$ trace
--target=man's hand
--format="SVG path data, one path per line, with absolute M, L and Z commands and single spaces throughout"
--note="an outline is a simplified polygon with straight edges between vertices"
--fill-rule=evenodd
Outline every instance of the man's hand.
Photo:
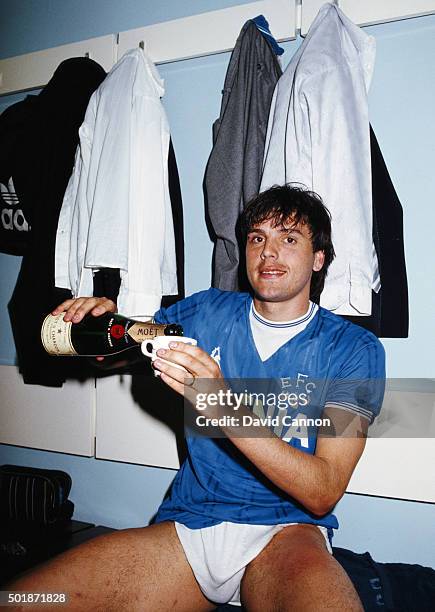
M 204 379 L 215 391 L 215 388 L 227 388 L 223 379 L 221 370 L 215 361 L 201 348 L 184 343 L 174 341 L 169 344 L 170 349 L 158 349 L 157 356 L 181 366 L 185 369 L 183 370 L 172 366 L 157 358 L 153 363 L 153 367 L 161 373 L 161 378 L 168 386 L 181 395 L 183 395 L 194 404 L 192 401 L 198 390 L 194 388 L 196 379 Z
M 111 300 L 104 297 L 81 297 L 79 298 L 69 299 L 63 302 L 54 309 L 51 314 L 57 315 L 65 311 L 64 320 L 65 322 L 71 321 L 74 323 L 79 323 L 89 312 L 94 316 L 100 316 L 107 312 L 117 312 L 117 305 Z
M 104 297 L 80 297 L 66 300 L 56 307 L 51 313 L 53 315 L 57 315 L 65 311 L 64 320 L 65 322 L 72 321 L 72 323 L 79 323 L 89 312 L 94 316 L 100 316 L 107 312 L 117 312 L 117 305 L 111 300 Z M 96 361 L 103 361 L 105 357 L 100 356 L 96 357 Z

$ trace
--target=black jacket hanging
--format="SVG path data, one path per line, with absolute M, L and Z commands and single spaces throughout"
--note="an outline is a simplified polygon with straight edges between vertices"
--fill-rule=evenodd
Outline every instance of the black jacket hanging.
M 74 163 L 74 157 L 78 141 L 78 130 L 82 122 L 91 95 L 105 78 L 105 71 L 95 62 L 87 58 L 72 58 L 61 63 L 50 81 L 39 95 L 30 97 L 25 108 L 29 111 L 19 138 L 15 144 L 17 153 L 17 167 L 11 169 L 12 177 L 20 175 L 20 202 L 26 203 L 31 229 L 16 286 L 8 307 L 14 336 L 20 370 L 26 383 L 60 386 L 66 377 L 83 376 L 83 362 L 72 358 L 60 359 L 47 355 L 41 345 L 40 330 L 44 316 L 63 300 L 71 296 L 69 291 L 56 289 L 54 285 L 54 256 L 57 225 L 64 194 Z
M 173 296 L 162 296 L 162 307 L 168 307 L 181 299 L 185 297 L 184 259 L 184 236 L 183 213 L 182 197 L 181 193 L 178 170 L 175 153 L 171 140 L 170 140 L 168 156 L 168 180 L 175 240 L 178 294 Z
M 408 337 L 408 326 L 409 322 L 407 277 L 404 250 L 403 223 L 403 214 L 402 207 L 390 177 L 375 135 L 373 130 L 370 126 L 373 215 L 373 240 L 378 258 L 379 269 L 381 282 L 381 289 L 377 294 L 372 291 L 372 315 L 365 317 L 346 316 L 345 318 L 371 331 L 379 337 L 388 338 Z
M 26 201 L 26 171 L 21 164 L 21 146 L 25 138 L 26 126 L 32 121 L 32 117 L 38 106 L 37 96 L 28 96 L 24 100 L 7 108 L 0 116 L 0 251 L 6 253 L 14 255 L 23 255 L 28 248 L 31 225 L 29 221 L 31 213 L 30 209 L 31 199 Z

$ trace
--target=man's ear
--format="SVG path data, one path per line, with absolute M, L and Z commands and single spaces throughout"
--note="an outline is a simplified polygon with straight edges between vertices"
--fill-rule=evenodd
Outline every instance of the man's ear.
M 325 255 L 323 250 L 319 250 L 314 253 L 313 272 L 317 272 L 321 270 L 324 264 L 325 259 Z

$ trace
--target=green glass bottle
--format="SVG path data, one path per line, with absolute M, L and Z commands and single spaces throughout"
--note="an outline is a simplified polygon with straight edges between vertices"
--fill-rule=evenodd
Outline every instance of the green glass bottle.
M 51 355 L 66 356 L 76 355 L 81 356 L 102 356 L 119 353 L 135 346 L 146 340 L 162 335 L 183 336 L 183 328 L 177 324 L 158 324 L 151 322 L 143 322 L 130 319 L 118 314 L 106 313 L 100 316 L 86 315 L 79 323 L 65 322 L 63 319 L 65 312 L 58 315 L 48 315 L 44 320 L 41 331 L 41 339 L 45 350 Z

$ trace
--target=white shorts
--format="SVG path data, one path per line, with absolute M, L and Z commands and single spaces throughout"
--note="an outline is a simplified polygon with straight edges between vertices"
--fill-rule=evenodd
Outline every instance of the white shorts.
M 207 528 L 191 529 L 182 524 L 175 522 L 176 530 L 186 556 L 201 590 L 208 599 L 219 604 L 228 603 L 240 606 L 240 584 L 247 565 L 263 550 L 273 537 L 277 533 L 285 527 L 298 523 L 290 523 L 275 525 L 263 525 L 241 524 L 225 522 Z M 324 537 L 328 551 L 333 554 L 326 527 L 318 526 Z

